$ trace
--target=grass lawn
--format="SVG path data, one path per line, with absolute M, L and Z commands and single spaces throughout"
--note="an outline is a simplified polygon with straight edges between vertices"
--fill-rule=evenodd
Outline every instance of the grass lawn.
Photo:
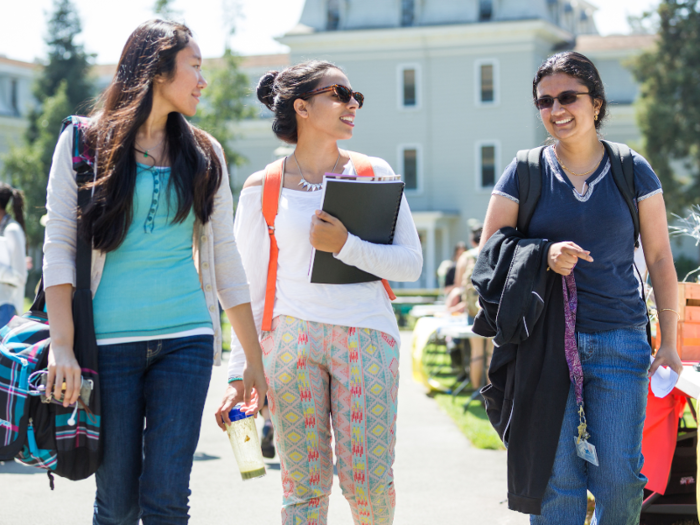
M 504 447 L 498 435 L 491 425 L 483 407 L 479 402 L 472 402 L 466 414 L 463 409 L 465 402 L 469 399 L 469 395 L 464 395 L 452 396 L 451 394 L 437 393 L 433 396 L 440 408 L 450 416 L 460 430 L 476 448 L 498 450 L 503 450 Z
M 444 345 L 429 343 L 424 350 L 423 361 L 423 366 L 437 388 L 442 387 L 443 392 L 435 391 L 430 394 L 436 401 L 439 407 L 450 416 L 457 426 L 476 448 L 502 450 L 504 447 L 498 435 L 489 422 L 485 410 L 480 402 L 475 401 L 470 404 L 469 410 L 465 413 L 463 407 L 473 391 L 463 392 L 456 396 L 450 395 L 449 390 L 455 384 L 456 376 L 451 364 L 449 356 L 446 354 Z

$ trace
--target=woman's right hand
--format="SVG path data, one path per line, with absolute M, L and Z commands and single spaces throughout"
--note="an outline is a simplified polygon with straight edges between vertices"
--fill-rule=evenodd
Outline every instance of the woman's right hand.
M 573 242 L 567 241 L 552 244 L 549 249 L 548 256 L 548 264 L 550 269 L 563 276 L 568 276 L 573 270 L 580 258 L 588 262 L 594 262 L 589 251 L 584 250 Z
M 82 380 L 80 367 L 76 359 L 72 348 L 58 345 L 51 344 L 49 349 L 48 368 L 48 374 L 46 388 L 47 399 L 50 398 L 53 389 L 53 396 L 57 401 L 63 399 L 63 406 L 66 407 L 77 402 L 80 395 L 81 385 Z M 65 392 L 61 389 L 65 381 Z
M 226 425 L 230 424 L 229 413 L 232 408 L 239 403 L 243 403 L 244 394 L 243 381 L 239 380 L 236 381 L 232 381 L 228 386 L 221 403 L 215 414 L 217 424 L 222 430 L 226 431 Z

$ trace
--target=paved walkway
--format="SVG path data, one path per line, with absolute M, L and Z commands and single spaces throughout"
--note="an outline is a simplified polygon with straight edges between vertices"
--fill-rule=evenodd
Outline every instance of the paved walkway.
M 451 421 L 411 378 L 410 332 L 402 334 L 402 355 L 395 471 L 397 495 L 396 525 L 455 524 L 522 525 L 528 523 L 527 516 L 509 511 L 504 501 L 506 494 L 506 452 L 478 450 L 472 447 Z M 191 524 L 219 524 L 278 525 L 281 490 L 279 464 L 276 458 L 268 463 L 268 475 L 262 479 L 245 482 L 240 480 L 226 435 L 217 428 L 212 415 L 225 389 L 226 366 L 214 369 L 191 485 Z M 78 525 L 90 523 L 94 496 L 94 479 L 72 482 L 56 477 L 56 489 L 51 493 L 45 473 L 13 463 L 0 464 L 0 525 L 38 525 L 69 523 Z M 329 521 L 330 525 L 353 525 L 350 512 L 337 484 L 336 476 L 330 504 Z

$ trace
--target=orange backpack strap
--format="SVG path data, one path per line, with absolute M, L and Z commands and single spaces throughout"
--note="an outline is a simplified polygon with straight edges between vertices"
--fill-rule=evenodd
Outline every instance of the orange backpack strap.
M 352 162 L 358 176 L 365 176 L 374 177 L 374 171 L 368 156 L 356 152 L 346 151 Z M 382 283 L 390 299 L 395 301 L 396 297 L 387 280 L 382 278 Z
M 279 251 L 275 235 L 275 219 L 277 214 L 283 181 L 283 172 L 284 158 L 268 165 L 263 179 L 262 190 L 262 212 L 267 226 L 270 239 L 270 255 L 268 267 L 265 299 L 262 326 L 262 331 L 270 331 L 272 327 L 272 318 L 275 299 L 278 258 Z

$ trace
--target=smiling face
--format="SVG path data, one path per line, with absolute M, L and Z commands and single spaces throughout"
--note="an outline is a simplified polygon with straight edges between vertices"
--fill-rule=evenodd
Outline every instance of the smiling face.
M 556 98 L 552 107 L 539 110 L 544 125 L 549 134 L 554 138 L 561 141 L 569 141 L 587 137 L 591 134 L 596 135 L 595 122 L 594 117 L 599 111 L 602 104 L 601 100 L 594 100 L 588 95 L 579 95 L 573 103 L 564 106 Z M 537 87 L 537 97 L 549 96 L 554 97 L 566 92 L 588 93 L 589 89 L 577 79 L 564 73 L 555 73 L 541 79 Z
M 157 76 L 154 81 L 154 104 L 160 104 L 164 106 L 167 112 L 178 112 L 190 117 L 195 114 L 202 90 L 208 85 L 202 74 L 201 69 L 202 60 L 199 45 L 191 38 L 186 47 L 179 51 L 176 56 L 176 66 L 172 78 Z
M 314 95 L 306 100 L 299 99 L 295 100 L 294 105 L 297 115 L 297 120 L 299 132 L 299 136 L 306 132 L 320 133 L 329 135 L 335 140 L 346 140 L 352 137 L 356 112 L 359 107 L 357 100 L 352 96 L 348 102 L 343 102 L 331 91 Z M 318 89 L 337 84 L 352 88 L 348 78 L 342 71 L 335 69 L 328 69 L 314 89 Z

